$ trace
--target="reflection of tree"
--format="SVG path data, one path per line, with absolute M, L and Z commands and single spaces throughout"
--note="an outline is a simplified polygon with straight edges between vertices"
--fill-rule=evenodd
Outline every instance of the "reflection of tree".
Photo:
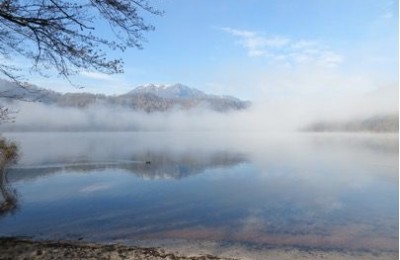
M 17 156 L 17 148 L 15 144 L 6 142 L 3 138 L 0 141 L 0 192 L 1 196 L 0 201 L 0 218 L 8 213 L 14 213 L 18 208 L 18 201 L 16 193 L 11 187 L 8 182 L 7 175 L 7 169 L 10 164 L 15 163 Z
M 318 135 L 312 136 L 312 144 L 316 146 L 319 150 L 321 148 L 330 150 L 334 147 L 339 147 L 343 149 L 357 149 L 361 151 L 371 151 L 375 153 L 390 154 L 395 155 L 399 153 L 399 138 L 397 134 L 385 134 L 373 136 L 366 134 L 355 134 L 341 135 L 333 134 L 331 135 Z
M 238 164 L 246 161 L 246 157 L 240 154 L 225 152 L 215 152 L 203 154 L 199 153 L 172 154 L 168 152 L 157 151 L 159 152 L 142 152 L 134 155 L 128 160 L 109 162 L 93 162 L 89 161 L 48 165 L 43 165 L 35 167 L 29 167 L 25 168 L 17 167 L 12 169 L 12 173 L 19 173 L 11 176 L 11 182 L 21 179 L 30 179 L 52 174 L 62 171 L 89 172 L 94 170 L 111 169 L 119 169 L 124 170 L 136 175 L 141 178 L 150 179 L 180 179 L 199 174 L 207 170 L 218 168 L 225 168 L 232 167 Z M 150 164 L 146 164 L 145 161 L 150 161 Z
M 7 176 L 7 171 L 4 166 L 3 163 L 0 167 L 0 190 L 1 194 L 0 203 L 0 218 L 8 213 L 12 213 L 15 212 L 18 208 L 18 201 L 16 192 L 11 187 L 8 183 Z

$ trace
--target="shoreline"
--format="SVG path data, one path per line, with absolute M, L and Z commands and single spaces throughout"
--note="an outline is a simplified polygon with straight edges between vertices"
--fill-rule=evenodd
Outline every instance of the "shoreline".
M 262 249 L 250 249 L 242 246 L 234 245 L 222 249 L 217 246 L 215 242 L 209 241 L 204 241 L 200 243 L 183 243 L 172 245 L 163 245 L 156 244 L 148 246 L 144 245 L 129 245 L 122 243 L 106 243 L 90 242 L 78 240 L 38 240 L 30 238 L 20 237 L 0 237 L 0 260 L 11 259 L 40 259 L 44 260 L 57 259 L 150 259 L 156 260 L 161 259 L 202 260 L 232 260 L 295 259 L 328 259 L 332 260 L 347 259 L 360 260 L 368 259 L 385 260 L 398 259 L 399 252 L 391 252 L 357 251 L 319 249 L 315 248 L 304 249 L 292 247 L 288 247 L 282 248 L 274 247 Z
M 25 238 L 11 237 L 0 237 L 0 259 L 87 259 L 155 259 L 204 260 L 208 259 L 217 260 L 236 260 L 232 258 L 223 258 L 211 255 L 184 256 L 178 253 L 165 250 L 161 248 L 151 247 L 144 247 L 130 246 L 119 244 L 105 244 L 76 241 L 68 241 L 34 240 Z

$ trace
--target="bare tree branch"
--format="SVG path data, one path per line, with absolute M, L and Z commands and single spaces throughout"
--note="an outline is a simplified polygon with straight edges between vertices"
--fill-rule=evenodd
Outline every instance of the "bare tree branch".
M 106 49 L 125 51 L 128 47 L 142 48 L 141 44 L 144 40 L 143 33 L 155 29 L 152 25 L 146 24 L 142 16 L 146 13 L 154 15 L 162 15 L 162 12 L 149 5 L 147 0 L 84 0 L 78 1 L 56 0 L 0 0 L 0 74 L 17 82 L 21 82 L 16 70 L 4 63 L 7 57 L 18 55 L 33 61 L 32 68 L 40 73 L 47 68 L 55 68 L 60 75 L 68 80 L 70 76 L 82 69 L 96 71 L 109 74 L 123 72 L 123 63 L 121 59 L 108 59 Z M 104 20 L 108 22 L 115 33 L 115 40 L 96 36 L 95 23 L 100 20 Z

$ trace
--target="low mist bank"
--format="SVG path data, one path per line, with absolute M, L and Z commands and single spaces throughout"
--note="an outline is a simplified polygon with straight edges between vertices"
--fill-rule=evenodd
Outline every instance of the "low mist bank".
M 219 112 L 203 107 L 199 107 L 187 110 L 177 108 L 168 111 L 148 113 L 134 110 L 121 106 L 110 106 L 95 104 L 85 108 L 63 107 L 40 103 L 15 101 L 8 104 L 9 109 L 17 112 L 14 114 L 15 119 L 13 123 L 5 123 L 0 125 L 0 130 L 12 132 L 21 131 L 234 131 L 290 132 L 295 131 L 358 131 L 381 132 L 398 132 L 398 112 L 395 105 L 382 102 L 372 102 L 367 99 L 357 101 L 353 100 L 321 100 L 314 102 L 292 99 L 269 102 L 259 102 L 244 110 L 237 111 Z

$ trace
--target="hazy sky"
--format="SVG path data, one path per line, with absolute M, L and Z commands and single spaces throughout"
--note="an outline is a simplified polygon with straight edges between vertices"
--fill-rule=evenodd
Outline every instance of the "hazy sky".
M 161 17 L 146 17 L 149 22 L 156 26 L 156 30 L 145 35 L 147 39 L 142 50 L 132 49 L 117 55 L 123 57 L 125 62 L 125 74 L 112 76 L 96 73 L 82 72 L 80 76 L 73 78 L 74 82 L 85 86 L 84 92 L 123 93 L 138 85 L 147 83 L 170 84 L 179 82 L 210 93 L 234 95 L 245 99 L 294 97 L 369 93 L 381 88 L 397 88 L 398 82 L 398 1 L 390 0 L 221 0 L 167 0 L 165 1 L 150 1 L 166 13 Z M 58 91 L 77 91 L 61 79 L 54 78 L 44 79 L 31 74 L 30 79 L 39 86 L 51 88 Z M 108 33 L 104 28 L 104 34 Z

